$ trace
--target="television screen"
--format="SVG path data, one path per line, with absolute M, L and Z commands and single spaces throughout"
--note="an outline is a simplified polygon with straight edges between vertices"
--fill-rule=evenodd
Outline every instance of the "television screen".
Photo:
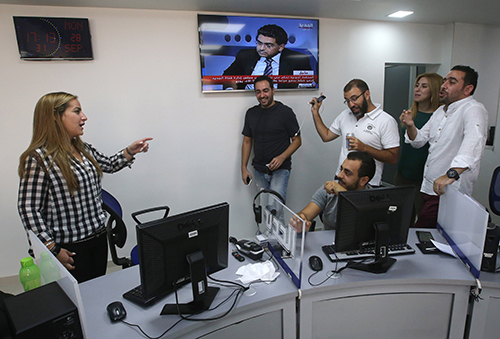
M 319 21 L 315 19 L 307 19 L 260 17 L 213 15 L 206 15 L 198 14 L 199 41 L 201 68 L 202 92 L 212 92 L 228 90 L 253 90 L 253 80 L 260 75 L 268 75 L 272 77 L 277 89 L 299 90 L 304 89 L 319 89 L 318 78 L 318 30 Z
M 82 18 L 60 18 L 38 17 L 18 17 L 13 17 L 20 56 L 23 60 L 92 60 L 93 56 L 91 44 L 91 39 L 88 19 Z

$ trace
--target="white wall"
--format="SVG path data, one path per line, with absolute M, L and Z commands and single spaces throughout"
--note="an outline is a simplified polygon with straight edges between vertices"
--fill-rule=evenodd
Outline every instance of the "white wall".
M 124 209 L 129 230 L 129 240 L 123 253 L 128 253 L 135 242 L 134 224 L 129 214 L 140 209 L 166 204 L 170 206 L 173 214 L 227 200 L 231 206 L 230 233 L 238 237 L 250 237 L 255 231 L 252 213 L 252 200 L 257 188 L 244 186 L 240 179 L 240 164 L 241 131 L 245 110 L 257 101 L 251 93 L 201 93 L 196 12 L 191 12 L 0 5 L 0 72 L 3 85 L 0 94 L 0 140 L 3 147 L 0 175 L 0 211 L 2 218 L 0 225 L 0 276 L 17 275 L 20 259 L 26 255 L 27 241 L 16 208 L 18 181 L 17 172 L 18 158 L 30 142 L 33 109 L 38 98 L 47 92 L 61 90 L 77 94 L 89 119 L 86 125 L 84 139 L 109 154 L 124 147 L 133 140 L 146 136 L 154 137 L 149 154 L 139 155 L 133 169 L 105 176 L 102 184 L 119 199 Z M 328 125 L 343 108 L 342 87 L 353 77 L 363 78 L 370 85 L 373 101 L 381 103 L 384 80 L 384 63 L 389 62 L 441 64 L 451 62 L 442 56 L 450 55 L 449 28 L 444 26 L 320 19 L 320 90 L 327 95 L 323 116 Z M 27 62 L 19 59 L 12 19 L 14 15 L 89 17 L 95 60 L 83 62 Z M 313 127 L 308 101 L 320 91 L 304 92 L 278 92 L 277 98 L 293 108 L 303 126 L 303 145 L 293 157 L 293 167 L 288 196 L 288 205 L 295 210 L 300 210 L 318 187 L 332 176 L 337 163 L 340 141 L 323 145 Z

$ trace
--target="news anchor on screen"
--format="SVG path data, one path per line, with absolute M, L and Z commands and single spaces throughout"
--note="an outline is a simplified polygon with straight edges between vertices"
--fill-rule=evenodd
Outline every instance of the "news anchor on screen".
M 243 49 L 238 52 L 233 63 L 224 71 L 223 75 L 266 75 L 270 76 L 275 75 L 294 75 L 294 71 L 308 71 L 312 70 L 309 57 L 305 54 L 285 48 L 288 41 L 288 35 L 282 27 L 272 24 L 261 26 L 257 32 L 256 41 L 256 49 Z M 237 83 L 230 85 L 224 85 L 224 88 L 245 89 L 253 89 L 253 84 Z M 277 88 L 297 88 L 299 83 L 278 83 Z

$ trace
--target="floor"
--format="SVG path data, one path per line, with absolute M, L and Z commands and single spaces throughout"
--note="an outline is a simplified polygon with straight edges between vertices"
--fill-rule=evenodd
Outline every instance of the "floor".
M 18 276 L 12 276 L 8 277 L 0 278 L 0 290 L 3 292 L 15 295 L 22 293 L 24 290 L 22 286 Z M 111 261 L 109 260 L 106 273 L 108 274 L 122 269 L 121 266 L 117 266 Z

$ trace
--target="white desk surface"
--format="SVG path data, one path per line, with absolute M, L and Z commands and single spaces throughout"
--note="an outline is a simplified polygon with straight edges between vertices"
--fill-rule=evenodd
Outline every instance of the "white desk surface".
M 334 231 L 322 231 L 307 233 L 306 239 L 302 277 L 300 317 L 305 320 L 302 308 L 310 310 L 311 303 L 336 294 L 378 293 L 378 291 L 404 292 L 415 291 L 424 292 L 429 291 L 438 293 L 451 290 L 458 296 L 456 309 L 460 308 L 458 320 L 453 320 L 454 325 L 464 317 L 469 286 L 474 286 L 474 279 L 459 260 L 445 254 L 422 254 L 415 244 L 416 240 L 415 229 L 410 229 L 408 243 L 414 247 L 416 254 L 396 257 L 397 261 L 386 274 L 375 274 L 349 269 L 343 270 L 341 279 L 330 279 L 321 286 L 313 287 L 306 281 L 312 272 L 308 264 L 308 257 L 314 254 L 318 255 L 323 259 L 324 269 L 312 279 L 315 284 L 325 279 L 328 271 L 336 266 L 322 253 L 321 246 L 333 242 Z M 127 310 L 127 321 L 139 325 L 151 336 L 158 336 L 178 320 L 178 316 L 159 316 L 160 311 L 165 303 L 175 303 L 175 297 L 171 295 L 149 308 L 144 309 L 122 298 L 122 293 L 140 284 L 138 267 L 134 266 L 81 284 L 80 289 L 87 318 L 87 339 L 102 338 L 144 338 L 140 332 L 121 323 L 111 323 L 106 312 L 106 306 L 113 301 L 121 301 Z M 182 321 L 173 328 L 166 337 L 197 336 L 205 330 L 220 327 L 262 314 L 262 309 L 278 310 L 285 309 L 284 327 L 296 326 L 295 302 L 299 293 L 288 277 L 280 270 L 281 274 L 275 283 L 268 284 L 260 283 L 252 286 L 257 290 L 257 294 L 251 297 L 243 296 L 229 316 L 221 320 L 206 322 L 194 322 Z M 230 255 L 228 268 L 215 274 L 215 278 L 235 281 L 236 277 L 235 272 L 241 265 L 254 262 L 248 259 L 241 264 Z M 203 313 L 199 317 L 212 317 L 222 314 L 231 306 L 227 303 L 216 310 Z M 222 288 L 213 304 L 216 304 L 230 294 L 232 289 Z M 191 285 L 186 285 L 180 292 L 181 297 L 190 293 Z M 443 240 L 436 230 L 432 230 L 435 240 Z M 458 324 L 456 332 L 463 331 L 463 325 Z M 500 275 L 493 277 L 500 282 Z M 341 268 L 346 263 L 338 263 Z M 301 323 L 301 327 L 311 326 Z M 283 333 L 290 333 L 286 328 Z
M 474 284 L 473 277 L 458 259 L 442 253 L 424 255 L 415 245 L 416 239 L 415 229 L 410 229 L 408 242 L 415 250 L 415 254 L 395 256 L 397 260 L 387 273 L 375 274 L 352 269 L 344 269 L 340 278 L 328 280 L 320 286 L 311 286 L 307 280 L 312 272 L 308 264 L 304 264 L 300 304 L 300 319 L 299 338 L 325 338 L 335 333 L 335 338 L 396 338 L 421 339 L 464 338 L 470 286 Z M 323 259 L 324 269 L 310 279 L 313 284 L 317 284 L 324 280 L 335 266 L 321 250 L 321 246 L 333 242 L 334 231 L 307 233 L 304 259 L 308 260 L 309 256 L 315 254 Z M 442 239 L 436 230 L 432 230 L 434 238 L 438 241 Z M 338 268 L 345 266 L 346 262 L 340 262 Z
M 124 299 L 122 294 L 140 284 L 139 267 L 135 266 L 80 284 L 80 289 L 87 318 L 87 339 L 116 338 L 144 338 L 137 329 L 132 328 L 122 323 L 111 323 L 106 310 L 107 305 L 114 301 L 121 301 L 127 312 L 126 322 L 137 324 L 151 337 L 158 336 L 180 319 L 178 315 L 159 316 L 165 303 L 175 303 L 175 295 L 170 295 L 149 308 L 144 309 Z M 226 318 L 218 321 L 222 323 L 227 318 L 242 316 L 247 312 L 249 316 L 254 311 L 276 306 L 281 303 L 287 303 L 291 306 L 293 313 L 292 321 L 295 325 L 295 300 L 298 295 L 296 287 L 280 269 L 280 275 L 276 281 L 270 284 L 261 283 L 251 284 L 258 292 L 252 296 L 242 296 L 236 306 Z M 183 320 L 172 329 L 166 337 L 175 337 L 184 335 L 192 331 L 200 331 L 201 327 L 214 324 L 214 321 L 208 322 L 192 322 Z M 235 271 L 242 265 L 255 262 L 247 258 L 241 265 L 229 254 L 229 267 L 212 275 L 216 279 L 236 281 Z M 230 306 L 234 298 L 214 311 L 202 313 L 196 317 L 202 318 L 214 317 L 224 313 Z M 216 305 L 230 294 L 233 289 L 222 287 L 212 305 Z M 187 284 L 179 293 L 180 297 L 191 294 L 191 285 Z M 209 278 L 209 285 L 214 286 Z
M 311 293 L 319 293 L 326 289 L 341 288 L 346 284 L 350 286 L 380 285 L 421 284 L 429 283 L 451 285 L 465 285 L 470 286 L 474 285 L 473 277 L 459 260 L 451 256 L 442 253 L 434 254 L 422 254 L 415 244 L 418 240 L 415 233 L 416 229 L 409 229 L 408 243 L 415 249 L 415 254 L 395 256 L 396 262 L 387 273 L 375 274 L 352 269 L 346 269 L 341 272 L 342 277 L 338 279 L 330 279 L 321 286 L 313 287 L 306 281 L 313 272 L 308 265 L 308 258 L 312 255 L 318 255 L 323 261 L 324 269 L 310 280 L 315 284 L 324 280 L 330 270 L 335 269 L 335 263 L 331 262 L 323 252 L 321 246 L 332 243 L 334 238 L 334 231 L 311 232 L 307 234 L 304 253 L 304 262 L 302 276 L 302 296 Z M 431 230 L 436 241 L 445 242 L 436 229 Z M 346 262 L 339 262 L 338 268 L 345 266 Z

